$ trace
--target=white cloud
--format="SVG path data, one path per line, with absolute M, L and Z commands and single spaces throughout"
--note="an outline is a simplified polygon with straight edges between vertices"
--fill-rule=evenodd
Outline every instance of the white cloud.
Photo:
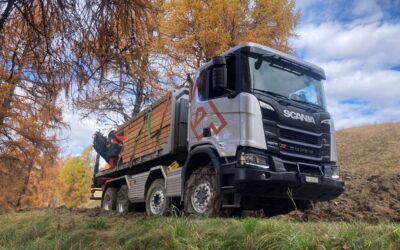
M 358 66 L 365 68 L 384 68 L 400 64 L 400 24 L 381 24 L 377 23 L 353 26 L 352 24 L 330 23 L 324 23 L 319 25 L 309 24 L 300 27 L 297 32 L 301 38 L 293 41 L 293 45 L 298 49 L 303 51 L 309 59 L 321 61 L 344 60 L 352 59 L 353 60 L 358 60 Z
M 339 103 L 331 100 L 329 109 L 330 113 L 334 116 L 336 128 L 344 128 L 366 124 L 373 124 L 377 123 L 386 122 L 398 121 L 400 116 L 400 109 L 393 109 L 389 106 L 380 107 L 379 109 L 375 109 L 374 105 L 370 105 L 365 103 L 353 103 L 355 104 Z
M 367 1 L 356 1 L 349 5 L 351 15 L 348 22 L 328 19 L 323 22 L 314 20 L 307 16 L 303 18 L 304 22 L 298 27 L 297 32 L 299 38 L 292 41 L 293 46 L 306 60 L 314 63 L 324 68 L 327 76 L 326 91 L 328 98 L 328 107 L 334 118 L 338 128 L 348 127 L 357 125 L 387 121 L 400 121 L 400 72 L 390 68 L 400 65 L 400 24 L 383 19 L 387 15 L 376 1 L 369 0 Z M 309 8 L 317 2 L 309 0 L 301 3 Z M 332 10 L 333 14 L 338 10 Z

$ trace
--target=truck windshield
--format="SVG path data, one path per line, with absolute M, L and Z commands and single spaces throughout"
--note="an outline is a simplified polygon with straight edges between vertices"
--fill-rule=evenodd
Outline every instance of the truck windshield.
M 292 64 L 288 61 L 283 61 L 278 59 L 256 55 L 248 55 L 249 78 L 252 91 L 259 91 L 275 96 L 282 97 L 311 106 L 317 106 L 322 109 L 326 109 L 325 97 L 321 80 L 311 75 L 306 68 L 303 68 Z

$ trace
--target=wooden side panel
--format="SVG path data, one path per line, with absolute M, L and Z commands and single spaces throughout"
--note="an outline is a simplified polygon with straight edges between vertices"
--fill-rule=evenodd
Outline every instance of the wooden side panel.
M 123 129 L 125 138 L 122 151 L 120 155 L 125 163 L 156 152 L 161 150 L 166 146 L 168 138 L 170 134 L 171 122 L 171 96 L 168 95 L 156 103 L 151 107 L 150 120 L 148 120 L 148 109 L 143 111 L 133 120 L 123 125 L 120 129 Z

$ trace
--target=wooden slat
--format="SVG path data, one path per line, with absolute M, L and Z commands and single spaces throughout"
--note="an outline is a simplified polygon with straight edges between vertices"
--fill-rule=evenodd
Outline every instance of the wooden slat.
M 123 155 L 127 155 L 135 153 L 135 154 L 140 152 L 142 148 L 146 147 L 147 148 L 155 147 L 157 144 L 157 142 L 156 138 L 152 139 L 148 138 L 149 139 L 143 140 L 141 141 L 136 144 L 128 144 L 124 145 L 123 151 L 122 153 Z M 160 145 L 165 143 L 169 135 L 169 131 L 164 131 L 166 132 L 161 133 L 158 139 L 159 142 L 158 143 Z M 150 146 L 150 147 L 148 146 L 149 144 Z
M 125 142 L 126 145 L 136 144 L 142 142 L 140 141 L 145 140 L 150 137 L 148 135 L 146 131 L 145 133 L 141 133 L 139 136 L 135 137 L 131 137 L 130 139 L 126 139 Z M 155 137 L 158 134 L 162 134 L 166 132 L 170 133 L 169 132 L 170 130 L 170 126 L 165 126 L 167 127 L 164 127 L 160 130 L 158 132 L 158 130 L 151 133 L 151 138 Z
M 125 159 L 128 155 L 130 157 L 134 154 L 139 154 L 143 151 L 150 149 L 154 150 L 158 150 L 156 149 L 157 143 L 159 146 L 159 147 L 167 142 L 168 136 L 167 134 L 166 136 L 160 137 L 158 143 L 157 142 L 156 140 L 143 142 L 139 145 L 137 147 L 133 147 L 126 149 L 122 152 L 122 155 Z
M 149 138 L 147 128 L 148 124 L 147 117 L 147 110 L 143 111 L 132 120 L 126 123 L 119 128 L 119 132 L 123 130 L 125 138 L 123 149 L 120 155 L 123 159 L 124 163 L 155 152 L 163 148 L 167 145 L 167 141 L 170 134 L 171 122 L 171 100 L 169 100 L 165 97 L 156 103 L 152 105 L 152 111 L 150 114 L 150 134 L 154 136 Z M 155 133 L 159 133 L 158 137 Z
M 130 125 L 136 121 L 142 119 L 143 121 L 143 116 L 147 116 L 148 109 L 150 108 L 153 110 L 155 110 L 161 106 L 169 99 L 171 99 L 171 96 L 172 95 L 166 95 L 156 102 L 151 105 L 152 106 L 142 111 L 133 118 L 132 120 L 128 121 L 122 125 L 118 128 L 118 132 L 120 130 L 126 129 L 124 128 Z M 171 104 L 171 100 L 170 100 L 168 104 L 170 106 Z
M 125 142 L 130 143 L 138 141 L 149 137 L 147 131 L 148 130 L 144 131 L 143 131 L 139 134 L 135 134 L 135 136 L 130 136 L 130 137 L 125 139 Z M 153 136 L 158 133 L 162 133 L 162 132 L 170 129 L 170 125 L 168 124 L 165 125 L 167 126 L 163 126 L 163 128 L 155 130 L 154 130 L 149 134 L 152 136 Z
M 125 132 L 125 140 L 127 141 L 140 139 L 142 137 L 147 136 L 147 123 L 146 126 L 143 127 L 141 131 L 140 130 L 140 128 L 136 130 L 130 130 Z M 158 120 L 151 124 L 150 129 L 150 133 L 152 134 L 156 132 L 160 129 L 161 123 L 161 120 Z M 163 120 L 162 128 L 161 129 L 163 129 L 170 126 L 170 118 Z
M 163 110 L 158 110 L 160 111 L 155 114 L 151 113 L 150 119 L 150 123 L 153 125 L 153 123 L 157 121 L 161 121 L 163 116 L 164 116 L 164 120 L 170 119 L 171 115 L 170 108 L 169 106 L 169 109 L 164 115 Z M 146 118 L 142 119 L 136 121 L 130 125 L 126 127 L 125 127 L 124 131 L 134 131 L 140 129 L 143 125 L 147 127 L 147 115 Z
M 141 148 L 145 147 L 148 145 L 157 145 L 157 141 L 155 137 L 154 139 L 152 139 L 144 140 L 135 145 L 136 144 L 132 144 L 124 146 L 123 151 L 122 153 L 127 154 L 125 153 L 130 153 L 134 151 L 139 152 Z M 162 144 L 168 138 L 169 134 L 168 132 L 160 134 L 159 139 L 158 137 L 159 144 Z

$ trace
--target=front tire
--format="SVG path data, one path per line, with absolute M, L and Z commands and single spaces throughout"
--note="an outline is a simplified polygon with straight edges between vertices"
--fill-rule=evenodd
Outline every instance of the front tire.
M 128 195 L 128 189 L 127 185 L 122 185 L 119 190 L 117 194 L 116 204 L 116 208 L 118 213 L 123 214 L 130 212 L 132 209 L 132 204 L 129 200 Z
M 107 188 L 105 193 L 103 197 L 102 204 L 102 208 L 106 211 L 111 211 L 116 209 L 117 190 L 116 188 L 110 187 L 108 188 Z
M 167 196 L 166 190 L 165 187 L 165 183 L 163 179 L 156 179 L 151 185 L 148 190 L 146 196 L 146 211 L 147 215 L 152 216 L 162 216 L 167 214 L 169 207 L 170 202 Z
M 219 193 L 217 188 L 216 181 L 216 177 L 214 169 L 208 167 L 201 167 L 193 172 L 189 178 L 185 185 L 184 204 L 184 208 L 185 214 L 190 215 L 201 217 L 205 217 L 216 216 L 220 215 L 221 209 L 221 201 Z

